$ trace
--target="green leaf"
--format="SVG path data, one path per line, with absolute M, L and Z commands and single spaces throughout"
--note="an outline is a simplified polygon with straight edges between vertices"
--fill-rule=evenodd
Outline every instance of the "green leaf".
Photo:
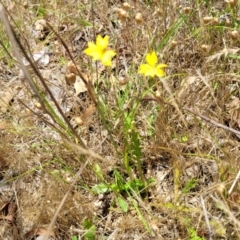
M 38 9 L 37 15 L 40 17 L 42 17 L 46 16 L 46 10 L 44 6 L 40 6 Z
M 85 219 L 83 222 L 83 226 L 85 230 L 89 230 L 84 234 L 83 239 L 86 240 L 95 240 L 95 235 L 96 227 L 92 222 L 90 219 Z
M 115 179 L 116 189 L 117 191 L 121 191 L 125 190 L 125 185 L 126 185 L 124 180 L 118 171 L 114 170 L 114 175 Z
M 119 197 L 117 199 L 119 205 L 124 212 L 127 212 L 128 210 L 128 204 L 123 198 Z
M 138 191 L 137 192 L 142 190 L 145 186 L 144 182 L 139 179 L 133 179 L 135 180 L 128 181 L 125 185 L 125 190 L 128 190 L 133 189 L 134 191 Z
M 240 56 L 239 55 L 229 54 L 228 56 L 229 58 L 240 59 Z
M 214 220 L 210 220 L 210 224 L 211 226 L 215 231 L 218 235 L 224 238 L 226 238 L 226 235 L 227 231 L 223 224 L 219 221 L 217 221 L 213 219 Z
M 107 185 L 103 183 L 99 183 L 101 184 L 98 184 L 92 187 L 92 191 L 97 194 L 100 194 L 105 193 L 109 191 L 109 189 Z
M 186 135 L 182 135 L 184 136 L 181 136 L 180 142 L 183 143 L 187 142 L 188 140 L 188 136 Z
M 94 170 L 98 177 L 102 179 L 103 179 L 103 175 L 100 167 L 99 164 L 96 163 L 94 166 Z
M 193 178 L 189 180 L 184 188 L 183 187 L 182 193 L 189 193 L 191 189 L 195 188 L 197 184 L 197 180 Z
M 140 160 L 142 155 L 140 137 L 140 135 L 138 134 L 139 133 L 133 130 L 131 133 L 131 147 L 133 151 L 133 155 L 135 155 L 137 160 Z
M 190 234 L 190 240 L 205 240 L 205 238 L 203 238 L 199 237 L 194 229 L 190 228 L 189 230 Z

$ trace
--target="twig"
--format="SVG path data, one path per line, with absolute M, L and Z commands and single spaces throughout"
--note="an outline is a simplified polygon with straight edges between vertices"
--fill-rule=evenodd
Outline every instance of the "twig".
M 67 45 L 63 39 L 61 37 L 48 22 L 47 25 L 51 30 L 56 35 L 67 52 L 71 60 L 75 66 L 78 74 L 83 81 L 88 91 L 88 93 L 90 97 L 93 101 L 96 106 L 98 103 L 97 99 L 96 98 L 93 86 L 91 81 L 88 81 L 84 75 L 81 72 L 77 66 L 77 65 Z
M 240 131 L 238 131 L 230 127 L 228 127 L 222 124 L 218 123 L 203 115 L 197 113 L 190 109 L 186 107 L 183 108 L 183 109 L 194 114 L 194 115 L 198 116 L 202 119 L 206 121 L 219 128 L 221 128 L 231 132 L 235 134 L 239 137 L 240 137 Z
M 0 14 L 2 21 L 4 25 L 9 38 L 10 43 L 11 42 L 14 53 L 20 66 L 20 67 L 24 73 L 26 78 L 29 83 L 30 86 L 38 98 L 42 106 L 44 111 L 47 112 L 45 105 L 36 87 L 33 82 L 29 73 L 26 67 L 23 63 L 23 61 L 20 55 L 20 53 L 17 47 L 17 41 L 15 37 L 11 26 L 6 15 L 6 13 L 4 8 L 1 4 L 0 7 Z
M 162 83 L 165 89 L 168 93 L 170 95 L 171 99 L 170 101 L 175 108 L 179 115 L 181 120 L 186 128 L 187 128 L 187 124 L 186 120 L 185 120 L 183 115 L 180 109 L 176 100 L 173 96 L 172 92 L 168 85 L 167 81 L 164 79 L 162 79 Z
M 229 215 L 230 222 L 231 220 L 233 223 L 234 224 L 238 227 L 236 228 L 240 228 L 240 222 L 229 209 L 227 205 L 222 201 L 216 198 L 212 195 L 209 196 L 219 205 L 219 208 L 220 206 L 222 210 Z
M 89 156 L 84 164 L 79 170 L 75 176 L 72 182 L 69 187 L 68 191 L 65 194 L 54 215 L 47 229 L 46 236 L 45 234 L 44 240 L 48 240 L 48 238 L 50 235 L 50 233 L 53 228 L 53 226 L 56 221 L 57 217 L 63 206 L 68 196 L 72 190 L 80 176 L 85 168 L 88 164 L 91 158 L 92 157 L 93 157 L 102 161 L 104 161 L 104 159 L 102 157 L 90 150 L 88 150 L 76 144 L 71 143 L 73 142 L 67 142 L 78 149 L 81 153 L 81 154 L 88 155 L 90 155 Z M 96 151 L 101 145 L 101 143 L 100 143 L 97 148 Z
M 48 121 L 40 114 L 36 112 L 27 106 L 22 100 L 18 99 L 18 100 L 20 103 L 21 104 L 32 113 L 32 114 L 22 117 L 21 116 L 18 120 L 18 123 L 20 123 L 20 120 L 23 118 L 33 115 L 37 116 L 39 119 L 43 121 L 53 129 L 56 129 L 54 130 L 60 134 L 60 135 L 68 140 L 69 140 L 68 136 L 54 125 L 54 124 Z
M 3 48 L 5 52 L 6 52 L 10 59 L 14 59 L 13 58 L 8 50 L 5 46 L 3 42 L 0 40 L 0 44 Z
M 229 196 L 231 194 L 236 184 L 240 177 L 240 169 L 236 177 L 235 178 L 233 183 L 231 187 L 228 192 Z
M 19 46 L 23 53 L 26 58 L 30 64 L 35 73 L 38 77 L 45 89 L 48 93 L 53 101 L 57 109 L 64 120 L 68 127 L 78 140 L 79 143 L 85 148 L 87 148 L 85 144 L 81 138 L 76 132 L 72 125 L 70 123 L 67 118 L 63 112 L 56 99 L 53 95 L 51 91 L 43 78 L 40 72 L 32 60 L 28 55 L 20 41 L 17 37 L 16 34 L 12 28 L 6 15 L 3 5 L 0 5 L 0 15 L 7 32 L 9 39 L 12 44 L 13 49 L 21 68 L 30 86 L 38 98 L 42 106 L 44 111 L 49 114 L 54 122 L 56 122 L 56 121 L 52 114 L 46 109 L 43 98 L 36 87 L 34 82 L 31 77 L 26 67 L 23 63 L 18 46 Z M 63 127 L 65 131 L 66 130 L 64 125 L 60 127 Z
M 206 210 L 204 201 L 202 195 L 200 197 L 201 203 L 203 210 L 205 218 L 206 223 L 209 233 L 209 240 L 212 240 L 212 235 L 213 235 L 210 225 L 209 220 L 207 215 L 207 211 Z
M 86 167 L 90 160 L 90 157 L 89 157 L 82 167 L 79 170 L 75 176 L 74 180 L 73 181 L 69 187 L 68 191 L 65 194 L 60 204 L 55 212 L 55 213 L 47 229 L 46 234 L 44 237 L 44 240 L 48 240 L 48 239 L 50 235 L 51 230 L 52 231 L 54 223 L 56 222 L 57 217 L 63 206 L 68 196 L 72 190 L 72 189 L 76 183 L 78 179 L 82 173 L 85 167 Z

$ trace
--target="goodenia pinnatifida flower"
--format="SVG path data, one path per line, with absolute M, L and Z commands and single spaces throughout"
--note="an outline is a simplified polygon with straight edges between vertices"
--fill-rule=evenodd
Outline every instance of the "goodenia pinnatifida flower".
M 112 66 L 112 56 L 113 58 L 116 54 L 114 50 L 108 49 L 109 41 L 109 36 L 102 37 L 101 35 L 98 35 L 96 39 L 96 43 L 90 42 L 88 42 L 88 48 L 84 50 L 84 53 L 89 56 L 93 58 L 93 60 L 97 61 L 97 60 L 102 62 L 103 65 L 108 66 Z
M 142 64 L 140 65 L 138 73 L 146 76 L 155 77 L 153 76 L 161 77 L 165 76 L 164 68 L 168 67 L 167 66 L 166 64 L 157 64 L 158 60 L 156 53 L 153 51 L 154 52 L 150 53 L 147 54 L 145 59 L 147 63 L 146 64 Z

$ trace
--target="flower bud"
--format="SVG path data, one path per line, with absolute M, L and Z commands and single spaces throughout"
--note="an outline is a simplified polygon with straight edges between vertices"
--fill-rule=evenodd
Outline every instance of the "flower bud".
M 214 18 L 212 17 L 204 17 L 203 20 L 204 24 L 207 24 L 213 22 Z
M 191 7 L 185 7 L 183 10 L 185 14 L 189 14 L 191 9 L 189 8 Z
M 209 45 L 202 44 L 201 47 L 202 51 L 207 52 L 209 49 L 210 48 Z
M 174 48 L 178 43 L 177 41 L 173 40 L 171 43 L 171 44 Z
M 121 21 L 121 22 L 125 22 L 127 18 L 127 12 L 123 9 L 119 9 L 118 14 L 118 16 Z
M 131 5 L 129 3 L 125 2 L 122 4 L 123 9 L 127 11 L 131 9 Z
M 58 40 L 54 41 L 54 46 L 56 47 L 60 46 L 59 42 L 57 41 Z
M 42 103 L 36 102 L 35 101 L 34 106 L 40 110 L 44 109 L 43 108 L 41 104 Z
M 230 19 L 226 19 L 225 25 L 227 26 L 231 26 L 231 22 L 232 23 Z
M 121 85 L 122 86 L 127 84 L 128 80 L 122 77 L 120 78 L 119 79 L 119 85 Z
M 218 190 L 216 191 L 220 194 L 223 194 L 226 189 L 225 185 L 226 184 L 223 183 L 219 184 L 219 185 L 216 190 Z
M 65 77 L 66 83 L 69 85 L 74 84 L 76 80 L 76 75 L 73 73 L 68 73 L 70 74 L 66 74 Z
M 29 6 L 27 1 L 26 0 L 23 4 L 23 6 L 26 10 Z
M 230 35 L 233 40 L 237 40 L 239 38 L 239 34 L 237 30 L 234 30 L 230 32 Z
M 45 19 L 38 19 L 35 23 L 35 30 L 38 31 L 44 31 L 46 29 L 47 25 L 47 23 Z
M 219 19 L 215 17 L 214 19 L 213 17 L 213 23 L 215 24 L 219 24 Z
M 84 122 L 81 117 L 75 117 L 75 121 L 78 126 L 82 126 L 84 123 Z
M 158 98 L 162 97 L 161 96 L 161 94 L 159 90 L 158 89 L 155 93 L 155 97 Z
M 137 13 L 135 17 L 135 19 L 136 23 L 140 25 L 140 23 L 141 25 L 143 21 L 142 14 L 141 13 Z
M 237 4 L 237 0 L 229 0 L 229 4 L 231 8 L 234 8 Z
M 71 61 L 69 61 L 67 65 L 67 69 L 68 69 L 70 73 L 74 73 L 76 76 L 78 73 L 77 68 L 75 64 Z
M 157 16 L 162 16 L 163 14 L 163 10 L 159 8 L 157 8 L 155 12 L 155 14 L 159 15 Z

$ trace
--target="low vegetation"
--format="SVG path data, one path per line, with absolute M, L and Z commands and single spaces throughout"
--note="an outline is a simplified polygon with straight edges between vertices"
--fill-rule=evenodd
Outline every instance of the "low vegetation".
M 1 0 L 0 50 L 0 239 L 69 239 L 73 240 L 116 239 L 172 239 L 176 240 L 239 239 L 240 231 L 239 209 L 240 203 L 239 179 L 240 175 L 240 74 L 239 60 L 240 40 L 240 4 L 238 0 L 218 1 L 205 0 L 187 1 L 143 1 L 102 1 L 98 0 L 40 1 Z

